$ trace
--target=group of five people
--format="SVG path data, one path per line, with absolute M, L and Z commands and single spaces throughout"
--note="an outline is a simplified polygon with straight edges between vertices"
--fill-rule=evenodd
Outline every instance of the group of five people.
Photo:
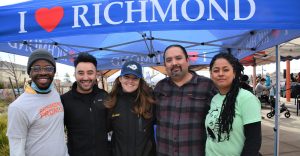
M 166 48 L 163 55 L 165 68 L 169 76 L 158 82 L 153 91 L 143 79 L 142 68 L 139 63 L 132 61 L 125 62 L 122 67 L 120 76 L 116 79 L 110 93 L 98 88 L 96 79 L 97 71 L 97 60 L 92 55 L 85 53 L 80 53 L 74 62 L 76 79 L 71 90 L 60 97 L 53 85 L 53 79 L 56 69 L 55 61 L 51 54 L 45 50 L 39 49 L 32 53 L 28 61 L 27 71 L 31 78 L 30 82 L 25 85 L 25 92 L 8 107 L 8 127 L 7 134 L 10 146 L 10 155 L 15 156 L 110 156 L 192 156 L 196 155 L 219 156 L 253 156 L 258 155 L 261 144 L 260 102 L 252 93 L 240 88 L 239 83 L 244 67 L 231 54 L 223 53 L 217 54 L 212 60 L 209 67 L 211 79 L 198 75 L 189 69 L 189 59 L 186 49 L 180 45 L 171 45 Z M 107 140 L 109 131 L 112 131 L 111 142 Z M 67 134 L 67 141 L 65 141 L 65 130 Z

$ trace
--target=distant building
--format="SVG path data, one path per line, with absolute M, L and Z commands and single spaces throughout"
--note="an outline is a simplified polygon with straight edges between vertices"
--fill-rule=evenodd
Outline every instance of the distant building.
M 24 84 L 24 80 L 29 80 L 29 77 L 27 73 L 27 67 L 22 65 L 17 64 L 5 61 L 0 61 L 0 83 L 4 84 L 5 88 L 6 87 L 10 86 L 9 76 L 11 79 L 13 84 L 15 84 L 15 79 L 13 75 L 13 69 L 16 73 L 16 76 L 19 82 L 19 84 Z

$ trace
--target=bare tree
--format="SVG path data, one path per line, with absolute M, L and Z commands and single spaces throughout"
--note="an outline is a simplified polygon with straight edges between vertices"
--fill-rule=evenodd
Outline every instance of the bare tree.
M 3 71 L 7 74 L 10 79 L 12 79 L 12 81 L 14 81 L 16 88 L 18 97 L 21 94 L 19 84 L 21 76 L 22 73 L 20 72 L 16 72 L 21 69 L 18 69 L 18 65 L 14 63 L 13 62 L 10 56 L 9 58 L 9 62 L 5 61 L 1 61 L 3 60 L 0 58 L 0 66 L 3 67 Z M 15 92 L 13 84 L 11 84 L 12 86 L 13 91 Z
M 65 73 L 64 80 L 64 82 L 71 83 L 70 76 L 68 73 Z

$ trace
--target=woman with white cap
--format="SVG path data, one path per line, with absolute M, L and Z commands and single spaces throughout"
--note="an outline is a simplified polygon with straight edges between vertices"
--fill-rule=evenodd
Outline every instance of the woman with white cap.
M 130 61 L 125 63 L 122 67 L 121 73 L 119 77 L 115 80 L 112 90 L 109 95 L 109 97 L 105 105 L 110 108 L 109 119 L 111 129 L 113 133 L 112 136 L 112 156 L 151 156 L 155 155 L 155 146 L 153 124 L 153 107 L 154 101 L 151 88 L 148 86 L 143 78 L 141 65 L 134 61 Z

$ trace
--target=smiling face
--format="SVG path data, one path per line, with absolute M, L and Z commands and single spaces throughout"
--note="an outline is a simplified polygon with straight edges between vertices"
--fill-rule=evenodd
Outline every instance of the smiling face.
M 174 80 L 178 81 L 183 80 L 186 75 L 187 77 L 188 72 L 189 62 L 184 53 L 179 47 L 170 47 L 165 53 L 165 65 L 167 74 Z
M 134 92 L 135 91 L 136 91 L 139 86 L 140 80 L 140 78 L 138 78 L 134 75 L 131 74 L 129 75 L 120 76 L 119 79 L 120 82 L 123 90 L 123 92 L 130 93 Z
M 30 75 L 29 75 L 32 80 L 37 86 L 39 89 L 44 90 L 48 89 L 52 82 L 54 77 L 54 71 L 46 70 L 45 69 L 49 67 L 53 67 L 53 65 L 49 62 L 45 60 L 38 60 L 32 64 L 31 68 L 35 68 L 30 70 Z M 37 70 L 40 69 L 42 70 Z
M 93 63 L 87 62 L 80 62 L 76 67 L 75 72 L 75 76 L 77 85 L 77 89 L 76 90 L 80 93 L 84 94 L 88 94 L 88 93 L 92 92 L 93 87 L 96 83 L 96 68 Z
M 225 94 L 230 90 L 233 80 L 235 77 L 235 73 L 232 66 L 227 60 L 223 58 L 219 58 L 218 60 L 217 58 L 213 65 L 210 72 L 211 78 L 214 83 L 219 90 L 221 94 Z

